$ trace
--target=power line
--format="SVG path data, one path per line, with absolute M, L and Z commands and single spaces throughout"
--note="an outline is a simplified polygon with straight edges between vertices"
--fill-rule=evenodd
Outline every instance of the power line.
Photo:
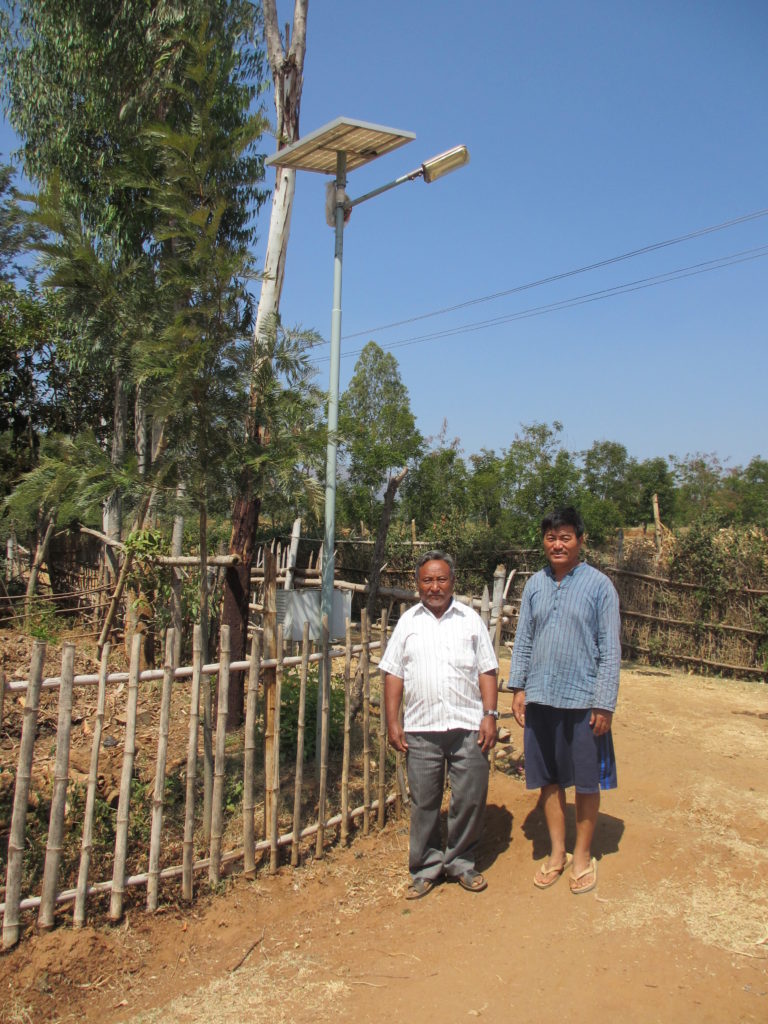
M 768 216 L 768 209 L 761 209 L 718 224 L 705 227 L 673 238 L 658 242 L 583 266 L 562 272 L 483 296 L 471 299 L 449 306 L 343 336 L 342 340 L 351 340 L 358 337 L 375 334 L 384 331 L 494 300 L 576 276 L 642 255 L 698 238 L 744 223 Z M 322 342 L 318 347 L 329 342 Z
M 608 288 L 575 296 L 555 302 L 522 310 L 486 320 L 473 322 L 393 342 L 382 347 L 386 350 L 403 347 L 477 331 L 524 319 L 572 308 L 584 304 L 683 279 L 763 257 L 768 255 L 768 245 L 766 245 L 680 268 L 657 275 L 638 279 Z M 342 358 L 359 355 L 363 348 L 342 353 Z M 319 363 L 328 361 L 329 356 L 322 356 L 315 360 Z

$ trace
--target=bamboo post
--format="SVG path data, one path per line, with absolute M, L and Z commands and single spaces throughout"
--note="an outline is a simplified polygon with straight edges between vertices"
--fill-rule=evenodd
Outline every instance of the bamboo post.
M 502 564 L 498 564 L 494 572 L 491 620 L 493 627 L 492 639 L 495 653 L 498 660 L 501 643 L 501 634 L 503 610 L 503 597 L 506 574 L 506 567 Z
M 116 821 L 116 830 L 112 885 L 109 918 L 112 922 L 117 922 L 122 918 L 125 889 L 125 880 L 130 804 L 130 794 L 135 754 L 135 739 L 138 696 L 138 682 L 142 641 L 142 634 L 136 634 L 132 640 L 128 687 L 126 705 L 126 721 L 124 747 L 120 791 Z
M 487 629 L 488 627 L 489 629 L 491 612 L 490 609 L 490 597 L 487 585 L 484 585 L 481 601 L 480 616 Z M 470 608 L 472 605 L 470 600 L 470 602 Z
M 308 678 L 309 654 L 310 645 L 309 636 L 309 624 L 306 620 L 303 625 L 302 636 L 302 656 L 300 674 L 300 685 L 297 727 L 297 744 L 295 770 L 295 779 L 291 858 L 291 867 L 297 867 L 299 863 L 300 849 L 301 809 L 301 801 L 303 781 L 303 770 L 305 735 L 306 694 Z
M 197 773 L 198 736 L 200 713 L 200 697 L 203 661 L 202 654 L 202 630 L 199 624 L 194 626 L 193 643 L 193 667 L 190 700 L 186 779 L 184 836 L 183 841 L 182 884 L 182 898 L 190 901 L 193 897 L 194 830 L 195 792 Z
M 216 885 L 220 880 L 221 854 L 223 831 L 224 794 L 226 774 L 226 730 L 228 707 L 229 667 L 231 658 L 230 639 L 230 628 L 223 624 L 221 628 L 218 685 L 218 698 L 214 778 L 212 798 L 209 880 L 212 885 Z
M 165 790 L 171 695 L 174 676 L 176 653 L 175 631 L 172 627 L 166 631 L 165 655 L 154 790 L 152 808 L 147 888 L 147 910 L 153 912 L 157 910 L 159 886 L 160 845 L 161 839 Z
M 655 492 L 652 497 L 652 502 L 654 522 L 654 528 L 656 551 L 656 563 L 659 564 L 662 554 L 662 547 L 663 543 L 662 532 L 662 528 L 659 505 L 658 496 Z
M 379 709 L 379 753 L 378 776 L 378 807 L 377 822 L 379 830 L 384 828 L 386 817 L 386 773 L 387 737 L 384 696 L 381 691 Z M 380 624 L 380 640 L 379 661 L 383 656 L 387 641 L 387 610 L 382 610 Z
M 25 696 L 22 729 L 11 822 L 6 877 L 5 906 L 2 937 L 3 949 L 9 949 L 17 944 L 21 925 L 19 920 L 27 812 L 39 703 L 39 697 L 42 680 L 46 645 L 37 640 L 33 647 L 28 684 Z
M 98 777 L 98 766 L 105 708 L 106 683 L 111 644 L 106 642 L 102 652 L 99 675 L 96 716 L 93 737 L 85 806 L 79 870 L 73 918 L 73 926 L 77 929 L 84 927 L 86 917 L 86 903 L 90 862 L 93 846 L 93 824 Z
M 293 523 L 290 546 L 286 566 L 284 585 L 284 589 L 288 590 L 292 590 L 294 586 L 294 575 L 297 559 L 301 528 L 301 518 L 297 518 Z
M 275 712 L 275 669 L 271 667 L 262 671 L 264 694 L 264 819 L 263 836 L 267 838 L 272 815 L 271 800 L 271 786 L 274 772 Z M 276 568 L 274 555 L 265 548 L 264 553 L 264 575 L 263 652 L 265 660 L 273 660 L 276 655 Z
M 69 773 L 69 761 L 72 718 L 72 701 L 75 649 L 73 644 L 65 643 L 63 647 L 56 744 L 56 753 L 48 835 L 37 925 L 40 930 L 49 932 L 53 927 L 59 868 L 63 846 L 64 823 Z
M 328 615 L 322 615 L 322 662 L 323 670 L 321 674 L 322 683 L 320 745 L 319 749 L 320 759 L 319 793 L 318 802 L 318 826 L 315 856 L 320 860 L 324 854 L 323 848 L 325 827 L 328 765 L 329 715 L 331 668 Z
M 275 704 L 274 727 L 273 768 L 270 830 L 270 874 L 276 874 L 278 869 L 279 855 L 278 839 L 279 835 L 280 762 L 280 719 L 282 683 L 284 670 L 283 661 L 283 624 L 277 626 L 277 651 L 276 656 L 277 662 L 275 676 Z
M 244 838 L 244 873 L 247 878 L 254 878 L 256 869 L 255 856 L 255 774 L 256 752 L 256 733 L 258 714 L 258 684 L 261 661 L 261 637 L 259 633 L 255 633 L 252 640 L 246 699 L 246 712 L 244 746 L 243 834 Z
M 5 684 L 5 670 L 0 666 L 0 728 L 1 730 L 4 720 L 4 709 L 6 689 Z
M 366 609 L 361 609 L 361 661 L 363 680 L 363 802 L 364 809 L 363 818 L 363 834 L 368 836 L 370 828 L 371 795 L 370 786 L 370 759 L 371 755 L 370 740 L 370 671 L 369 667 L 370 647 L 370 631 L 369 620 Z
M 211 676 L 202 671 L 200 683 L 202 692 L 203 716 L 203 840 L 206 845 L 210 843 L 213 790 L 214 768 L 213 741 L 213 693 Z M 207 639 L 205 649 L 203 649 L 203 640 L 202 625 L 195 627 L 195 638 L 199 636 L 201 667 L 204 662 L 207 652 Z
M 341 790 L 341 823 L 340 836 L 342 844 L 348 843 L 350 821 L 349 816 L 349 783 L 351 739 L 351 666 L 352 644 L 351 623 L 350 619 L 346 617 L 345 643 L 344 685 L 345 691 L 344 722 L 343 752 Z

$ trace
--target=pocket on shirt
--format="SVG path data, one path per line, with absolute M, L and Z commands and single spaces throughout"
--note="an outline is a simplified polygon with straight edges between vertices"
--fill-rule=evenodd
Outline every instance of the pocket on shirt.
M 469 673 L 474 669 L 477 659 L 478 638 L 476 634 L 457 638 L 452 646 L 454 661 L 457 669 Z

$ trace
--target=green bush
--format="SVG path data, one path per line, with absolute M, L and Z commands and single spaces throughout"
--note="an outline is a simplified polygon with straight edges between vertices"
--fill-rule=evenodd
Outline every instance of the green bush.
M 281 756 L 284 760 L 295 759 L 298 736 L 298 716 L 300 689 L 300 675 L 298 669 L 286 671 L 283 678 L 280 717 L 280 746 Z M 318 668 L 314 665 L 309 671 L 306 688 L 305 709 L 304 761 L 314 758 L 317 747 Z M 339 754 L 343 749 L 345 699 L 343 681 L 332 678 L 331 683 L 329 717 L 329 752 Z

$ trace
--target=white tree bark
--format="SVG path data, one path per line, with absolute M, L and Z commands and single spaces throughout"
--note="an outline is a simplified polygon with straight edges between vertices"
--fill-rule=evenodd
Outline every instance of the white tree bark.
M 308 0 L 294 0 L 293 39 L 288 38 L 289 27 L 286 26 L 285 47 L 278 28 L 276 0 L 263 0 L 263 7 L 267 53 L 274 83 L 277 145 L 279 149 L 297 140 L 299 136 L 299 114 L 303 80 L 303 69 L 306 47 L 306 31 Z M 262 283 L 253 338 L 258 349 L 259 341 L 271 327 L 278 313 L 283 283 L 293 201 L 295 189 L 295 170 L 277 167 Z

